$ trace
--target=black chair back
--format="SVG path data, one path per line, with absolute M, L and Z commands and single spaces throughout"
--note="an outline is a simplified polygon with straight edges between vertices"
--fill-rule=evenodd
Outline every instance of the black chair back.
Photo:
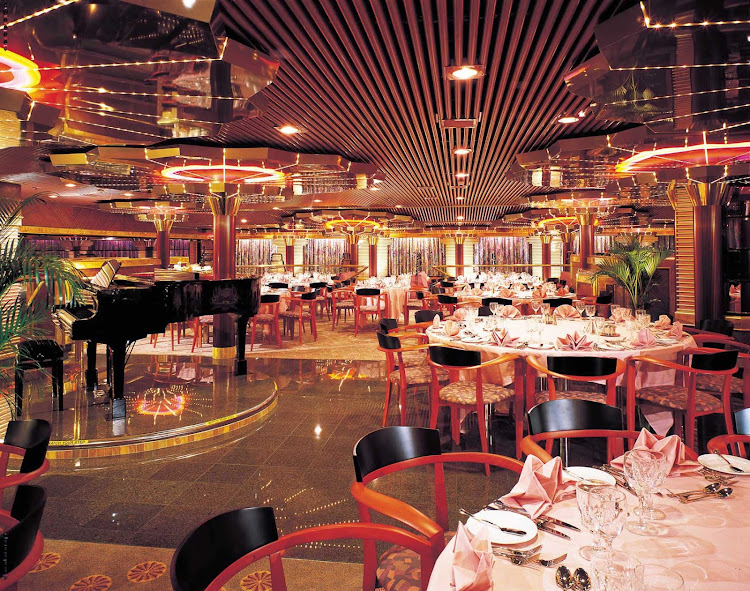
M 492 303 L 497 303 L 501 305 L 512 305 L 512 300 L 504 298 L 496 297 L 489 297 L 485 298 L 482 298 L 482 306 L 488 306 Z
M 531 408 L 527 414 L 530 434 L 534 434 L 557 431 L 573 430 L 596 429 L 623 430 L 623 420 L 622 411 L 618 408 L 594 401 L 575 399 L 556 399 L 541 403 Z
M 559 283 L 560 279 L 557 277 L 546 278 L 546 282 L 551 283 L 555 283 L 555 284 Z
M 273 509 L 269 507 L 252 507 L 230 511 L 211 518 L 196 529 L 185 538 L 174 553 L 170 569 L 171 584 L 175 591 L 204 591 L 209 584 L 230 565 L 243 556 L 254 550 L 277 540 L 278 536 Z
M 380 320 L 379 325 L 380 331 L 386 334 L 388 334 L 390 330 L 395 330 L 398 326 L 397 319 L 388 318 L 384 318 Z
M 611 294 L 608 294 L 604 295 L 599 295 L 596 299 L 596 304 L 612 304 L 613 300 L 613 295 Z
M 567 285 L 567 280 L 565 279 L 559 279 L 557 282 L 558 285 L 563 287 Z
M 734 413 L 735 421 L 735 433 L 741 435 L 750 435 L 750 408 L 745 408 Z
M 317 296 L 317 289 L 316 291 L 306 292 L 301 294 L 299 299 L 307 301 L 308 300 L 315 300 Z
M 442 311 L 426 310 L 419 310 L 415 312 L 415 322 L 420 323 L 433 321 L 434 317 L 438 316 L 442 322 L 443 318 L 443 314 Z
M 457 297 L 444 294 L 438 294 L 437 299 L 440 304 L 456 304 L 458 303 L 458 299 Z
M 29 473 L 41 467 L 46 457 L 51 431 L 50 425 L 47 421 L 40 419 L 31 419 L 27 420 L 14 420 L 9 422 L 4 441 L 6 444 L 26 449 L 20 468 L 20 473 Z
M 381 290 L 376 288 L 362 288 L 355 290 L 356 295 L 361 296 L 377 296 L 381 294 Z
M 47 493 L 43 487 L 32 485 L 19 485 L 16 491 L 10 515 L 19 522 L 0 535 L 2 563 L 0 567 L 0 574 L 7 575 L 20 565 L 29 554 L 33 547 L 36 539 L 46 503 Z
M 738 355 L 738 351 L 734 350 L 729 350 L 725 351 L 720 351 L 716 353 L 704 353 L 692 355 L 691 366 L 696 369 L 712 371 L 720 371 L 735 368 L 737 364 Z
M 401 348 L 400 338 L 390 335 L 386 333 L 381 331 L 377 331 L 377 335 L 379 346 L 384 349 L 392 350 Z
M 278 282 L 271 282 L 267 285 L 272 289 L 288 289 L 289 286 L 288 283 Z
M 484 305 L 478 308 L 478 316 L 481 317 L 488 317 L 492 315 L 492 313 L 489 306 Z
M 441 280 L 440 285 L 442 288 L 452 288 L 454 287 L 454 283 L 451 281 L 442 281 Z
M 261 295 L 260 303 L 263 304 L 267 304 L 280 302 L 280 295 L 276 294 L 265 294 Z
M 310 288 L 313 289 L 317 289 L 329 287 L 327 282 L 312 282 L 314 283 L 310 283 Z
M 291 289 L 292 292 L 298 292 L 296 293 L 302 292 L 306 292 L 307 290 L 307 288 L 306 287 L 302 285 L 297 285 L 299 286 L 293 286 Z
M 572 305 L 572 298 L 565 298 L 559 297 L 561 298 L 555 298 L 543 299 L 543 303 L 549 303 L 551 308 L 553 309 L 562 305 Z
M 724 319 L 703 319 L 700 324 L 699 329 L 710 332 L 714 332 L 728 336 L 732 336 L 734 325 L 732 322 Z
M 459 367 L 480 365 L 481 361 L 481 353 L 478 351 L 439 346 L 430 346 L 429 351 L 430 359 L 436 364 Z
M 547 359 L 547 366 L 549 370 L 557 373 L 573 376 L 600 376 L 612 374 L 616 371 L 617 363 L 617 358 L 608 358 L 588 356 L 578 357 L 557 357 L 549 356 Z
M 441 454 L 440 437 L 438 430 L 419 427 L 405 426 L 395 426 L 384 428 L 371 432 L 360 439 L 354 446 L 353 457 L 356 479 L 360 483 L 369 474 L 386 466 L 410 459 L 420 457 Z

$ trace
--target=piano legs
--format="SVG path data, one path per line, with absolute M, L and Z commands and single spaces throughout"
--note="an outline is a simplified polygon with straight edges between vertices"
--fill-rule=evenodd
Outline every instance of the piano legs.
M 124 395 L 124 377 L 127 343 L 113 345 L 111 343 L 108 348 L 109 366 L 110 375 L 108 380 L 111 388 L 112 404 L 112 419 L 124 418 L 125 414 Z
M 96 365 L 97 343 L 93 341 L 89 341 L 87 345 L 87 367 L 85 374 L 86 386 L 87 390 L 95 390 L 98 384 L 98 374 Z
M 245 357 L 245 342 L 249 317 L 247 316 L 239 316 L 237 320 L 236 349 L 235 371 L 235 375 L 247 375 L 247 361 Z

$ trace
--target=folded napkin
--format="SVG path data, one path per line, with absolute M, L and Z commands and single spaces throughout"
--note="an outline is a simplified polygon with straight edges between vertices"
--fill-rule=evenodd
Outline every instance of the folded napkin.
M 739 285 L 731 285 L 729 289 L 730 298 L 731 297 L 740 297 L 741 295 L 741 286 Z
M 533 298 L 542 298 L 546 297 L 546 290 L 541 286 L 533 290 L 532 295 Z
M 514 292 L 511 289 L 507 288 L 501 288 L 498 293 L 499 297 L 504 298 L 511 298 L 514 296 Z
M 553 315 L 556 317 L 565 319 L 568 318 L 580 318 L 581 316 L 580 312 L 571 305 L 567 304 L 563 304 L 554 309 Z
M 575 494 L 575 479 L 569 476 L 564 472 L 560 457 L 556 457 L 546 463 L 534 456 L 528 456 L 526 460 L 518 482 L 509 493 L 501 498 L 502 502 L 512 507 L 525 509 L 534 519 L 545 512 L 551 505 L 570 493 Z
M 682 339 L 683 335 L 683 326 L 679 321 L 675 321 L 671 328 L 667 334 L 671 338 Z
M 564 286 L 559 288 L 555 291 L 555 295 L 560 296 L 564 296 L 569 294 L 569 288 L 566 286 Z
M 693 473 L 703 468 L 698 462 L 689 459 L 687 448 L 678 435 L 673 435 L 660 439 L 656 436 L 643 428 L 632 449 L 647 449 L 664 453 L 668 469 L 668 476 L 674 476 Z M 611 463 L 612 466 L 621 469 L 623 468 L 624 460 L 624 455 L 614 459 Z
M 467 312 L 464 308 L 456 308 L 454 312 L 453 317 L 457 320 L 461 321 L 465 320 Z
M 451 320 L 447 320 L 444 326 L 444 330 L 445 334 L 449 336 L 453 336 L 457 335 L 460 329 L 457 323 Z
M 573 335 L 568 334 L 564 337 L 557 339 L 557 348 L 561 350 L 577 351 L 575 350 L 586 351 L 591 350 L 595 342 L 588 340 L 585 334 L 579 334 L 576 330 Z
M 498 312 L 498 316 L 505 318 L 515 318 L 521 316 L 521 312 L 514 306 L 510 305 L 505 305 L 500 308 Z
M 636 337 L 632 342 L 632 346 L 639 348 L 644 348 L 652 346 L 656 343 L 656 339 L 648 329 L 649 328 L 642 328 L 638 333 Z
M 669 329 L 671 325 L 671 321 L 668 315 L 660 315 L 658 320 L 654 323 L 654 327 L 661 330 L 665 330 Z
M 492 339 L 494 343 L 500 346 L 510 347 L 515 346 L 519 339 L 516 337 L 511 337 L 506 329 L 500 329 L 492 332 Z
M 526 285 L 521 283 L 517 283 L 513 285 L 513 289 L 518 292 L 526 291 L 527 289 Z
M 471 294 L 474 295 L 482 295 L 482 289 L 478 287 L 475 287 L 471 289 Z
M 449 589 L 457 591 L 491 591 L 493 587 L 492 574 L 494 559 L 487 525 L 483 525 L 473 536 L 463 524 L 459 522 L 456 534 L 452 542 L 452 566 L 451 570 L 452 580 Z
M 612 316 L 616 322 L 624 322 L 630 318 L 631 314 L 630 309 L 626 308 L 619 308 L 612 310 Z

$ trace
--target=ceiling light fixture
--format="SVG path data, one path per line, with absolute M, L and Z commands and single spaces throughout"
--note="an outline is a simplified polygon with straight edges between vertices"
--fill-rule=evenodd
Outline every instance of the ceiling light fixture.
M 57 199 L 58 197 L 58 195 L 54 193 L 49 193 L 51 194 L 47 195 L 50 199 Z
M 320 199 L 314 199 L 313 202 L 316 203 L 322 203 L 322 200 Z
M 284 125 L 282 126 L 276 126 L 275 129 L 281 133 L 285 135 L 292 135 L 302 133 L 302 129 L 292 125 Z
M 469 173 L 467 172 L 457 172 L 456 174 L 455 172 L 455 177 L 460 179 L 469 177 Z
M 239 221 L 242 223 L 246 223 L 249 221 L 245 218 L 243 218 Z
M 484 66 L 476 65 L 464 65 L 460 66 L 454 66 L 446 68 L 446 72 L 448 79 L 463 81 L 475 79 L 484 75 Z
M 254 166 L 232 165 L 221 165 L 190 165 L 169 167 L 162 169 L 161 173 L 163 177 L 176 180 L 196 182 L 205 182 L 211 180 L 222 180 L 229 182 L 249 181 L 255 184 L 281 182 L 284 178 L 284 173 L 273 169 Z
M 131 192 L 125 192 L 123 195 L 127 197 L 133 197 L 133 193 Z
M 458 215 L 457 217 L 456 215 L 456 220 L 458 221 L 462 221 L 464 220 L 464 216 L 462 215 Z
M 37 86 L 41 80 L 37 65 L 32 61 L 24 57 L 6 49 L 0 53 L 0 66 L 5 66 L 2 71 L 4 75 L 10 75 L 10 79 L 6 80 L 0 81 L 0 87 L 9 88 L 17 90 L 23 90 Z
M 65 187 L 72 188 L 74 188 L 78 186 L 74 183 L 70 182 L 69 183 L 65 183 Z
M 576 116 L 571 115 L 569 116 L 563 116 L 557 119 L 557 123 L 562 124 L 571 124 L 576 122 L 580 119 Z
M 458 147 L 453 150 L 453 154 L 457 156 L 461 156 L 470 154 L 473 150 L 467 147 Z

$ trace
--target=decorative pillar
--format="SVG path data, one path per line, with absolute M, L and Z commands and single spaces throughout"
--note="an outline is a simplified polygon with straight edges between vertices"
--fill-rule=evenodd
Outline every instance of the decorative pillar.
M 213 230 L 214 252 L 213 271 L 214 279 L 234 279 L 236 270 L 236 218 L 241 202 L 239 195 L 228 195 L 223 191 L 214 191 L 212 186 L 212 194 L 207 198 L 213 215 Z M 213 359 L 231 359 L 234 355 L 235 335 L 234 322 L 228 314 L 214 315 L 213 326 Z
M 721 318 L 724 314 L 724 305 L 723 284 L 721 280 L 722 266 L 722 206 L 727 204 L 731 196 L 732 186 L 725 182 L 702 182 L 690 179 L 685 188 L 693 206 L 694 262 L 695 297 L 695 325 L 699 326 L 702 319 Z
M 174 219 L 167 216 L 160 216 L 152 220 L 156 229 L 156 256 L 159 260 L 159 267 L 165 269 L 169 267 L 170 263 L 170 234 Z
M 467 236 L 461 235 L 454 236 L 455 248 L 455 268 L 456 276 L 464 275 L 464 244 Z
M 545 280 L 551 276 L 551 266 L 552 262 L 551 251 L 552 234 L 539 234 L 539 236 L 541 243 L 542 274 L 542 276 Z
M 566 267 L 570 263 L 568 262 L 572 240 L 572 233 L 568 231 L 560 233 L 559 237 L 561 241 L 561 264 L 562 268 L 561 271 L 564 271 Z
M 352 271 L 356 271 L 356 267 L 359 263 L 358 262 L 358 248 L 359 236 L 358 234 L 348 233 L 347 236 L 347 242 L 349 247 L 350 259 L 352 265 L 354 265 L 354 268 L 350 269 Z
M 197 240 L 189 240 L 189 264 L 196 264 L 199 262 L 199 258 L 200 242 Z
M 378 276 L 378 247 L 379 235 L 367 235 L 367 241 L 369 249 L 369 276 L 374 277 Z
M 578 219 L 580 231 L 579 244 L 580 269 L 585 270 L 590 268 L 589 257 L 594 254 L 594 241 L 595 231 L 596 213 L 592 211 L 587 211 L 582 213 L 576 213 L 576 218 Z
M 294 272 L 295 256 L 295 238 L 292 236 L 284 236 L 283 239 L 285 247 L 285 263 L 288 267 L 285 269 L 289 272 Z

